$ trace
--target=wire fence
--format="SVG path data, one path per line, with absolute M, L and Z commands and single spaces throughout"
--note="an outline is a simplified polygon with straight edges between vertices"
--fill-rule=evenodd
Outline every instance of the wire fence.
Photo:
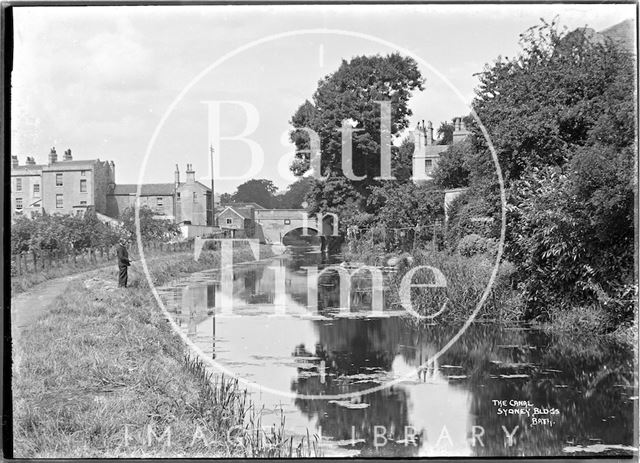
M 443 223 L 440 221 L 436 221 L 429 224 L 416 224 L 415 226 L 395 227 L 390 227 L 383 225 L 377 225 L 370 227 L 358 227 L 352 226 L 347 229 L 347 242 L 351 245 L 382 245 L 385 250 L 400 250 L 409 251 L 420 246 L 429 245 L 436 249 L 441 243 L 444 238 L 445 230 Z
M 27 251 L 11 255 L 11 276 L 19 276 L 36 273 L 56 268 L 75 267 L 83 268 L 88 267 L 97 267 L 111 263 L 116 264 L 117 254 L 115 246 L 99 246 L 80 250 L 74 249 L 38 250 Z M 167 253 L 193 251 L 193 240 L 177 242 L 146 242 L 143 249 L 145 256 L 150 256 Z M 138 259 L 140 254 L 137 246 L 132 246 L 129 252 L 130 257 Z

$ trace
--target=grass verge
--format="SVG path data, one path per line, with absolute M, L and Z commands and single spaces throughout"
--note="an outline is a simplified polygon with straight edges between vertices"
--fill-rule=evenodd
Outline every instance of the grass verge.
M 260 415 L 236 381 L 210 375 L 198 359 L 194 359 L 157 309 L 145 279 L 134 273 L 131 287 L 125 290 L 116 287 L 113 272 L 106 269 L 89 281 L 73 281 L 65 293 L 55 300 L 47 312 L 15 339 L 13 356 L 14 456 L 20 458 L 191 457 L 252 456 L 304 456 L 313 449 L 310 441 L 301 441 L 295 446 L 292 438 L 285 436 L 282 427 L 274 426 L 268 432 L 257 433 Z M 208 252 L 197 262 L 179 255 L 152 262 L 151 274 L 155 284 L 162 284 L 187 273 L 217 266 L 218 256 Z M 250 260 L 246 250 L 239 249 L 235 261 Z

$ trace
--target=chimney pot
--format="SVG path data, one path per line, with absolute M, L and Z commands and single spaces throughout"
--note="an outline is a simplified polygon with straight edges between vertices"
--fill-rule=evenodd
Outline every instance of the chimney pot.
M 55 148 L 56 147 L 52 147 L 49 154 L 49 164 L 53 164 L 53 163 L 57 162 L 57 154 Z
M 19 165 L 19 161 L 17 156 L 13 155 L 11 157 L 12 167 L 17 167 Z
M 186 182 L 189 183 L 195 183 L 195 173 L 192 167 L 192 164 L 187 164 L 186 178 Z
M 72 160 L 72 158 L 71 149 L 66 149 L 68 150 L 65 150 L 63 159 L 64 161 L 68 161 Z

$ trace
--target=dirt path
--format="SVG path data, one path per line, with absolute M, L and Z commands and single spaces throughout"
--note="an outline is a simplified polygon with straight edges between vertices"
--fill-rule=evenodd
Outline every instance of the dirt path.
M 97 274 L 98 272 L 105 271 L 104 267 L 46 281 L 12 298 L 11 303 L 11 318 L 12 336 L 19 334 L 22 329 L 32 324 L 40 317 L 59 295 L 63 294 L 65 290 L 72 281 L 89 278 Z
M 11 302 L 11 324 L 12 336 L 14 340 L 24 328 L 32 324 L 44 314 L 57 297 L 61 295 L 72 281 L 79 280 L 84 281 L 93 279 L 100 275 L 111 272 L 112 278 L 108 280 L 116 286 L 117 282 L 117 271 L 115 266 L 105 266 L 66 276 L 46 281 L 31 288 L 27 291 L 12 297 Z M 151 262 L 175 258 L 176 254 L 159 255 L 146 259 Z M 135 272 L 142 276 L 142 267 L 135 263 L 130 272 Z M 100 280 L 104 282 L 104 277 Z

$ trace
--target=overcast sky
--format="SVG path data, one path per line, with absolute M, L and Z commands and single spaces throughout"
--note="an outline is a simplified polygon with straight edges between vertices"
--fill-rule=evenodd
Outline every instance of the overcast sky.
M 435 124 L 467 113 L 477 81 L 473 75 L 498 56 L 513 56 L 519 51 L 518 35 L 541 20 L 558 16 L 560 24 L 572 28 L 588 25 L 599 31 L 635 15 L 635 5 L 534 5 L 294 6 L 210 6 L 62 7 L 14 8 L 15 56 L 12 83 L 12 154 L 19 156 L 21 165 L 28 154 L 45 163 L 49 149 L 54 145 L 60 155 L 70 147 L 75 159 L 115 160 L 117 183 L 137 183 L 149 143 L 161 120 L 166 116 L 143 172 L 144 182 L 172 182 L 176 162 L 183 177 L 187 162 L 193 164 L 198 180 L 209 182 L 209 122 L 206 101 L 242 101 L 258 109 L 257 129 L 249 136 L 265 152 L 263 166 L 254 177 L 271 179 L 282 189 L 293 180 L 285 169 L 292 158 L 293 146 L 283 143 L 291 115 L 305 99 L 310 99 L 320 78 L 336 70 L 341 61 L 357 55 L 394 52 L 394 48 L 369 40 L 325 31 L 274 39 L 240 51 L 194 81 L 209 66 L 248 43 L 285 32 L 306 29 L 332 29 L 370 35 L 415 53 L 431 67 L 420 65 L 427 87 L 412 97 L 412 128 L 419 119 L 432 120 Z M 219 148 L 220 169 L 216 174 L 216 192 L 231 192 L 247 179 L 251 155 L 244 142 L 221 140 Z M 239 105 L 223 104 L 219 124 L 221 136 L 235 136 L 246 130 L 246 113 Z M 453 84 L 462 98 L 448 87 Z

